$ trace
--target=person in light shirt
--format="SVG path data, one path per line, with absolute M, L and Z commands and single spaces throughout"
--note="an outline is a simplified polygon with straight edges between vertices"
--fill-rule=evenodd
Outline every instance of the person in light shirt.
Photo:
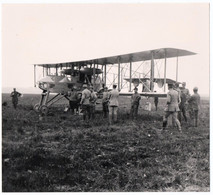
M 111 126 L 112 122 L 116 123 L 117 121 L 117 115 L 119 104 L 118 100 L 119 98 L 119 93 L 117 89 L 116 90 L 117 86 L 117 85 L 114 84 L 113 87 L 112 91 L 110 91 L 109 106 L 109 123 Z
M 83 120 L 88 122 L 88 121 L 90 118 L 90 103 L 91 91 L 87 89 L 87 84 L 84 84 L 83 87 L 84 90 L 82 91 L 82 95 L 80 103 L 82 106 L 83 116 Z
M 173 84 L 168 84 L 169 93 L 168 91 L 167 96 L 167 106 L 165 111 L 166 111 L 163 121 L 163 129 L 164 131 L 167 125 L 167 121 L 169 116 L 172 115 L 173 121 L 175 121 L 175 122 L 177 126 L 179 131 L 182 132 L 181 127 L 181 125 L 177 117 L 177 114 L 179 110 L 179 105 L 178 107 L 179 101 L 179 93 L 175 90 L 173 88 Z

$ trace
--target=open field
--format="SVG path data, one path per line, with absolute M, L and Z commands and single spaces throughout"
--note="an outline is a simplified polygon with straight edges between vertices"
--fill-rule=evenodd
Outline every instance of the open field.
M 25 95 L 20 100 L 18 110 L 13 110 L 10 98 L 8 94 L 2 94 L 2 102 L 7 101 L 8 105 L 2 107 L 2 187 L 4 192 L 64 192 L 69 191 L 76 192 L 80 191 L 89 192 L 127 192 L 165 192 L 196 191 L 201 192 L 210 190 L 210 164 L 209 157 L 210 153 L 209 124 L 209 100 L 202 100 L 202 109 L 200 113 L 200 119 L 199 128 L 192 127 L 184 122 L 182 127 L 183 133 L 178 132 L 176 128 L 170 127 L 163 131 L 160 130 L 162 125 L 163 107 L 165 104 L 165 99 L 160 99 L 158 111 L 149 112 L 143 110 L 145 103 L 145 99 L 142 99 L 142 108 L 139 109 L 139 115 L 138 120 L 132 121 L 129 117 L 129 107 L 130 102 L 128 98 L 120 98 L 121 107 L 119 111 L 119 122 L 109 127 L 106 120 L 102 118 L 99 104 L 96 115 L 96 120 L 87 125 L 83 123 L 82 116 L 71 116 L 70 113 L 64 113 L 62 108 L 67 105 L 66 101 L 56 105 L 51 109 L 46 121 L 39 121 L 38 114 L 33 111 L 33 105 L 39 101 L 39 95 Z

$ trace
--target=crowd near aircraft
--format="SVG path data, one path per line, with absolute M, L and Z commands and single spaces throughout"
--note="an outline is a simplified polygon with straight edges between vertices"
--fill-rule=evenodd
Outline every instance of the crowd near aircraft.
M 178 58 L 184 56 L 195 55 L 195 53 L 185 50 L 174 48 L 163 48 L 152 50 L 113 56 L 80 61 L 76 61 L 53 64 L 34 64 L 34 85 L 39 87 L 42 91 L 40 102 L 33 107 L 38 112 L 46 114 L 50 106 L 65 97 L 69 102 L 69 93 L 75 85 L 80 95 L 81 93 L 83 84 L 93 85 L 94 91 L 100 96 L 103 91 L 103 87 L 106 86 L 111 87 L 113 83 L 116 83 L 121 96 L 131 96 L 133 88 L 142 85 L 142 91 L 139 92 L 141 96 L 152 97 L 166 97 L 166 84 L 178 82 Z M 166 78 L 167 60 L 169 58 L 174 58 L 177 57 L 176 70 L 176 80 Z M 133 77 L 134 73 L 133 68 L 135 62 L 145 62 L 150 61 L 149 70 L 147 74 L 140 72 L 138 77 Z M 155 61 L 158 59 L 164 60 L 164 78 L 156 78 L 154 73 Z M 43 69 L 43 78 L 38 81 L 36 79 L 36 68 L 39 67 Z M 129 78 L 122 78 L 124 77 L 122 64 L 127 64 L 129 72 Z M 114 78 L 108 78 L 112 66 L 117 68 L 116 78 L 114 72 L 113 74 Z M 164 92 L 155 92 L 154 85 L 156 82 L 159 87 L 164 87 Z M 124 86 L 123 81 L 128 82 L 128 92 L 121 92 Z M 50 98 L 51 93 L 55 95 Z

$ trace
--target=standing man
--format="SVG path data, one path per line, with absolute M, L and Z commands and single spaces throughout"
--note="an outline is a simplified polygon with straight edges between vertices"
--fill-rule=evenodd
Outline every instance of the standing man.
M 75 85 L 72 89 L 70 96 L 70 101 L 69 102 L 70 106 L 71 114 L 75 114 L 76 116 L 76 113 L 78 105 L 77 106 L 78 102 L 78 95 L 76 86 Z
M 193 121 L 194 124 L 193 124 L 196 128 L 198 125 L 198 113 L 200 109 L 200 95 L 198 93 L 198 88 L 196 87 L 195 86 L 193 90 L 194 92 L 194 93 L 190 98 L 188 101 L 189 103 L 190 113 L 189 111 L 190 117 Z
M 157 112 L 159 98 L 158 97 L 157 95 L 155 98 L 154 96 L 154 102 L 156 110 Z M 156 92 L 155 90 L 154 92 Z
M 175 83 L 173 83 L 173 89 L 178 92 L 178 101 L 179 111 L 177 113 L 178 120 L 180 121 L 180 118 L 179 118 L 181 115 L 180 107 L 181 101 L 181 91 L 179 87 L 179 83 L 177 82 Z M 174 119 L 173 122 L 172 120 L 173 124 L 175 123 Z
M 138 92 L 138 88 L 134 88 L 134 93 L 131 97 L 131 115 L 132 119 L 136 119 L 137 118 L 138 110 L 139 105 L 141 98 L 140 94 Z
M 112 91 L 110 92 L 109 105 L 109 124 L 111 125 L 113 120 L 113 122 L 117 122 L 117 114 L 118 110 L 119 102 L 118 103 L 119 93 L 117 89 L 116 90 L 117 86 L 117 85 L 114 84 L 113 87 Z
M 87 89 L 87 84 L 83 84 L 83 88 L 82 95 L 80 103 L 82 105 L 83 115 L 83 120 L 88 122 L 88 121 L 90 118 L 90 100 L 91 94 L 90 90 Z
M 15 88 L 14 87 L 13 92 L 12 91 L 10 96 L 12 97 L 12 103 L 15 109 L 17 108 L 18 102 L 18 96 L 19 98 L 22 94 L 15 90 L 17 89 Z
M 91 95 L 90 98 L 90 113 L 93 120 L 95 117 L 95 108 L 97 97 L 94 91 L 94 89 L 92 85 L 90 88 Z
M 185 121 L 186 122 L 187 122 L 186 111 L 186 94 L 183 93 L 183 91 L 181 91 L 181 97 L 180 95 L 181 101 L 179 104 L 179 107 L 180 111 L 178 113 L 178 119 L 181 123 L 182 119 L 181 113 L 182 113 Z
M 103 111 L 103 117 L 106 118 L 108 117 L 109 113 L 109 106 L 108 108 L 109 104 L 109 95 L 110 95 L 108 91 L 108 89 L 105 85 L 104 89 L 102 101 Z
M 183 82 L 182 85 L 182 89 L 181 90 L 186 96 L 186 101 L 190 98 L 190 94 L 188 89 L 186 87 L 186 82 Z
M 173 120 L 173 122 L 174 120 L 177 125 L 180 132 L 181 130 L 181 125 L 178 119 L 177 118 L 177 112 L 179 111 L 179 107 L 178 105 L 179 101 L 179 97 L 178 92 L 173 89 L 173 84 L 168 84 L 169 93 L 168 91 L 167 96 L 167 106 L 165 115 L 163 121 L 163 129 L 164 131 L 167 125 L 167 120 L 170 115 L 172 115 Z

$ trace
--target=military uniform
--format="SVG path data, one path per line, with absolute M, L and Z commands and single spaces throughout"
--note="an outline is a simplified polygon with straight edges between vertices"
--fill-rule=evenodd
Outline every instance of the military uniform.
M 189 103 L 189 111 L 190 117 L 194 122 L 194 124 L 197 128 L 198 122 L 198 115 L 200 103 L 200 95 L 197 93 L 196 93 L 192 95 L 188 101 Z
M 188 89 L 187 88 L 183 88 L 182 87 L 181 92 L 186 95 L 186 99 L 187 101 L 190 97 L 190 94 Z
M 111 91 L 110 92 L 109 108 L 109 123 L 111 124 L 113 119 L 114 122 L 117 122 L 117 114 L 118 110 L 119 102 L 118 103 L 119 94 L 118 90 L 114 89 Z
M 81 102 L 82 106 L 83 114 L 83 119 L 86 120 L 86 116 L 89 120 L 90 118 L 90 100 L 91 94 L 90 89 L 89 91 L 86 87 L 82 92 Z
M 138 113 L 139 101 L 140 103 L 141 98 L 140 94 L 136 92 L 137 93 L 134 93 L 131 97 L 131 114 L 132 118 L 136 118 Z
M 72 113 L 72 115 L 75 111 L 76 110 L 78 109 L 78 92 L 73 90 L 72 92 L 71 90 L 69 105 L 70 103 L 70 109 Z
M 93 92 L 95 91 L 91 92 L 90 101 L 90 113 L 93 119 L 94 119 L 95 115 L 95 108 L 97 97 L 95 93 Z
M 20 95 L 22 94 L 14 90 L 11 94 L 10 96 L 12 97 L 12 103 L 15 109 L 17 108 L 18 102 L 18 97 L 22 96 Z
M 177 125 L 179 130 L 181 131 L 181 126 L 179 120 L 177 118 L 177 113 L 179 110 L 179 105 L 178 107 L 179 99 L 179 95 L 177 91 L 172 89 L 173 88 L 170 88 L 168 93 L 167 94 L 167 106 L 165 112 L 166 110 L 166 112 L 163 123 L 163 128 L 164 130 L 167 124 L 167 120 L 170 115 L 172 115 L 173 120 Z
M 105 92 L 104 90 L 103 95 L 102 101 L 103 111 L 103 115 L 105 119 L 108 115 L 109 111 L 109 106 L 108 108 L 109 104 L 109 95 L 110 95 L 108 91 Z
M 180 111 L 178 113 L 178 118 L 181 123 L 182 120 L 181 114 L 182 112 L 185 121 L 187 122 L 186 111 L 186 96 L 187 98 L 186 94 L 181 91 L 181 97 L 180 95 L 181 101 L 179 104 L 179 107 Z

